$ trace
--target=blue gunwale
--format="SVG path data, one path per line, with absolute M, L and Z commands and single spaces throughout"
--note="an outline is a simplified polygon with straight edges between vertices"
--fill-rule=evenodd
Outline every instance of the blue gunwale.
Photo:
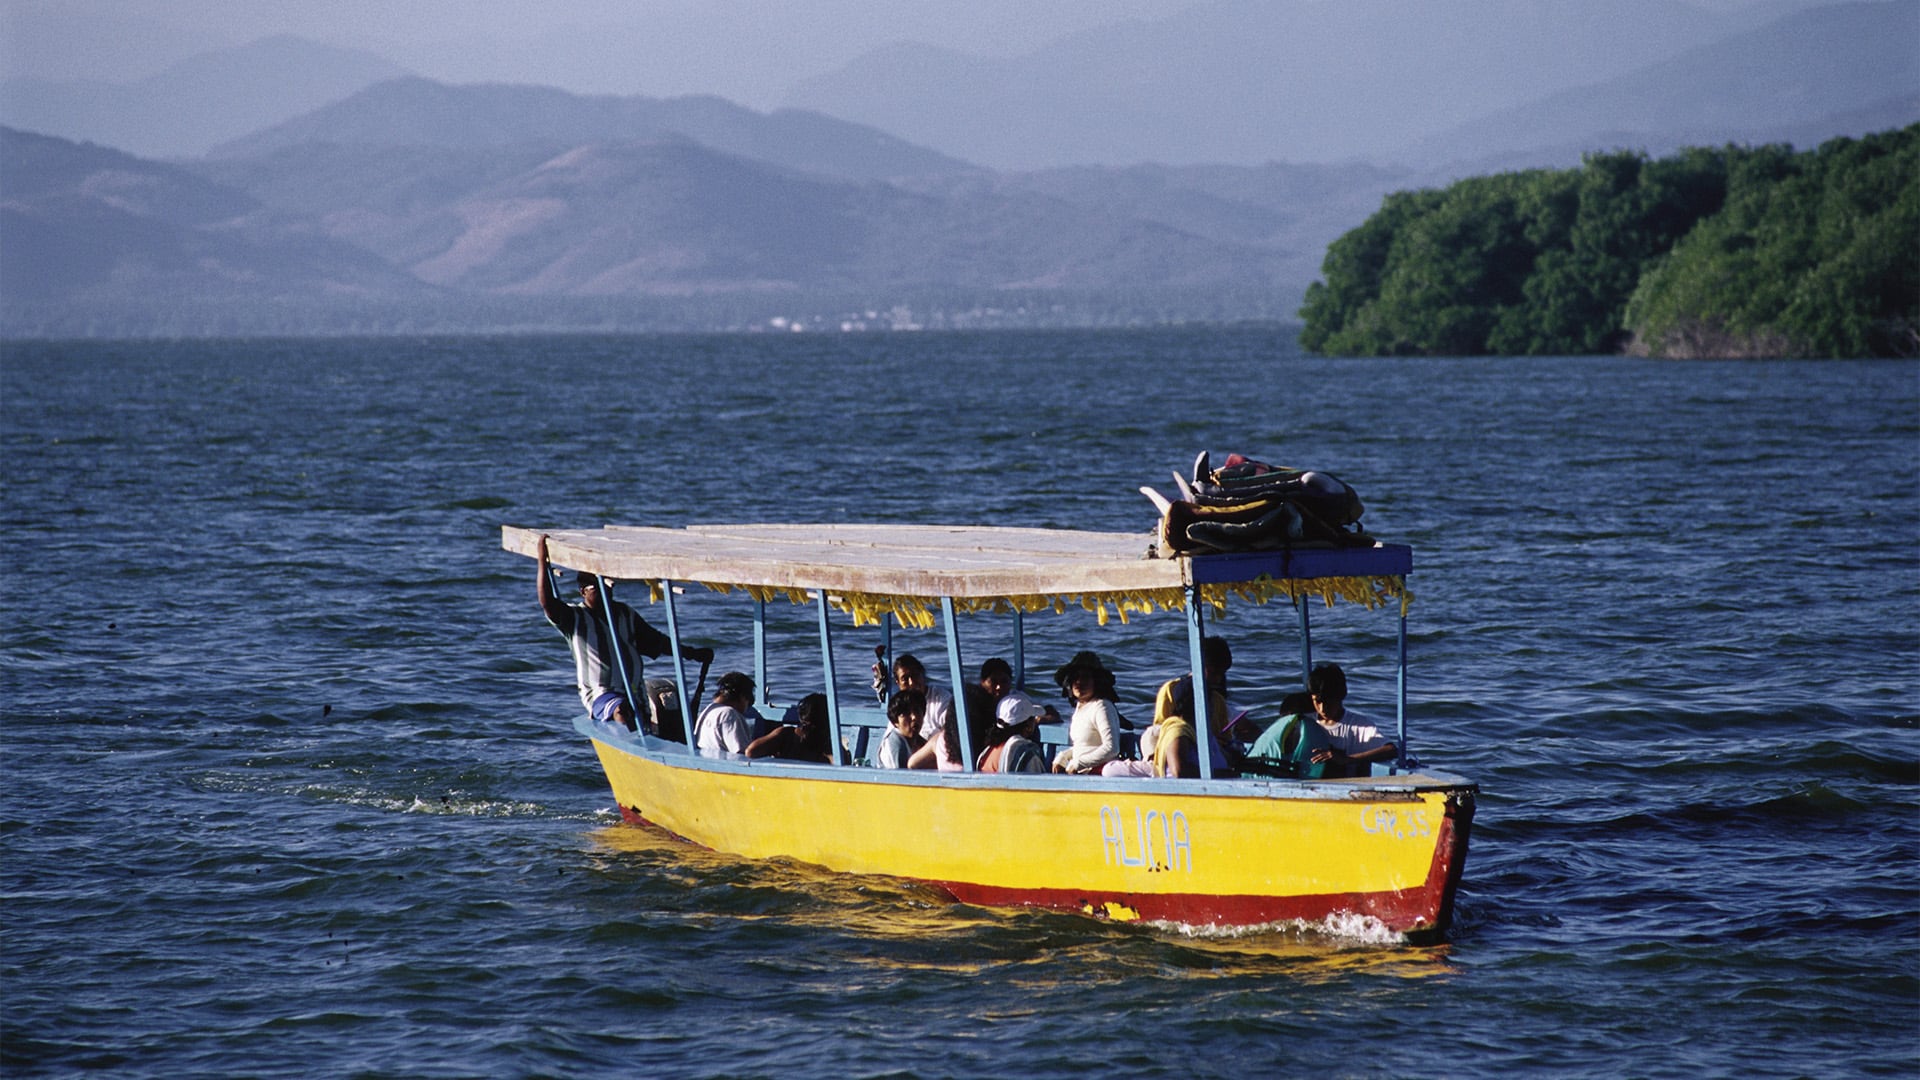
M 740 774 L 771 770 L 797 778 L 913 786 L 1108 792 L 1328 800 L 1393 798 L 1395 794 L 1437 791 L 1478 790 L 1475 782 L 1444 772 L 1401 773 L 1357 779 L 1297 780 L 1262 777 L 1220 779 L 1108 778 L 1094 775 L 994 773 L 891 769 L 736 756 L 711 756 L 693 751 L 685 744 L 625 731 L 578 713 L 573 721 L 576 732 L 590 739 L 677 769 Z

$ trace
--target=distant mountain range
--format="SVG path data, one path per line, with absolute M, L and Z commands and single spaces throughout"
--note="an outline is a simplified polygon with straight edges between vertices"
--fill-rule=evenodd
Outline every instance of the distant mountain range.
M 854 115 L 890 94 L 927 139 L 802 108 L 759 113 L 716 98 L 587 97 L 538 86 L 449 85 L 386 70 L 378 59 L 279 38 L 143 81 L 144 100 L 102 105 L 127 127 L 174 112 L 192 119 L 208 153 L 162 161 L 15 128 L 0 130 L 0 329 L 7 333 L 142 332 L 157 327 L 315 327 L 380 326 L 645 325 L 673 307 L 710 313 L 673 326 L 745 325 L 826 301 L 870 316 L 912 305 L 1119 321 L 1292 316 L 1330 241 L 1362 222 L 1391 190 L 1436 185 L 1466 172 L 1576 163 L 1583 150 L 1786 139 L 1799 145 L 1920 120 L 1920 0 L 1883 0 L 1800 9 L 1758 26 L 1665 0 L 1627 0 L 1600 19 L 1581 5 L 1512 0 L 1220 0 L 1161 23 L 1127 23 L 1067 39 L 1040 55 L 991 63 L 915 50 L 880 55 L 809 87 Z M 1356 149 L 1401 145 L 1400 163 L 1138 164 L 1124 146 L 1168 146 L 1170 159 L 1293 148 L 1310 160 Z M 232 98 L 275 58 L 288 74 L 280 89 L 218 115 L 206 102 Z M 1115 162 L 994 171 L 952 151 L 972 145 L 989 161 L 1077 157 Z M 1606 45 L 1574 55 L 1560 43 L 1584 19 L 1581 41 Z M 154 315 L 184 302 L 199 322 Z M 292 111 L 236 131 L 244 116 Z M 1627 72 L 1653 50 L 1666 59 Z
M 240 47 L 204 53 L 150 77 L 126 83 L 11 78 L 0 81 L 0 123 L 75 140 L 94 142 L 146 157 L 194 157 L 217 145 L 340 99 L 375 83 L 406 74 L 400 67 L 363 50 L 332 47 L 289 36 L 275 36 Z
M 1431 161 L 1478 161 L 1502 156 L 1545 165 L 1573 165 L 1581 150 L 1619 147 L 1666 153 L 1683 146 L 1731 142 L 1791 142 L 1804 147 L 1838 135 L 1855 136 L 1902 126 L 1920 118 L 1920 0 L 1873 0 L 1798 12 L 1761 28 L 1691 49 L 1666 61 L 1597 84 L 1566 90 L 1527 104 L 1495 112 L 1416 144 L 1410 158 Z
M 236 303 L 288 297 L 312 298 L 349 296 L 418 297 L 431 290 L 419 280 L 360 247 L 319 234 L 307 222 L 274 216 L 248 195 L 171 165 L 146 161 L 112 150 L 0 128 L 0 294 L 10 315 L 21 305 L 53 305 L 80 312 L 97 303 L 113 304 L 131 299 L 158 305 L 209 296 Z
M 1813 8 L 1756 28 L 1753 11 L 1719 16 L 1679 0 L 1611 0 L 1607 5 L 1520 0 L 1215 0 L 1161 21 L 1123 23 L 1068 37 L 1027 56 L 987 59 L 910 44 L 879 52 L 795 87 L 787 103 L 857 121 L 990 167 L 1015 170 L 1086 164 L 1373 160 L 1429 170 L 1515 148 L 1570 146 L 1574 165 L 1581 150 L 1757 136 L 1834 119 L 1826 134 L 1852 134 L 1838 117 L 1920 90 L 1920 0 L 1878 0 Z
M 208 156 L 215 159 L 251 158 L 302 145 L 397 146 L 472 149 L 537 146 L 553 151 L 596 141 L 686 139 L 714 150 L 799 170 L 852 179 L 881 179 L 902 175 L 978 172 L 976 167 L 872 129 L 816 113 L 789 109 L 765 115 L 713 97 L 654 99 L 640 97 L 580 96 L 545 87 L 494 85 L 450 86 L 419 78 L 399 78 L 368 87 L 336 103 L 213 148 Z
M 468 310 L 474 297 L 533 299 L 761 297 L 768 315 L 824 295 L 859 297 L 863 308 L 891 309 L 916 296 L 966 296 L 968 305 L 1016 305 L 1032 297 L 1124 295 L 1163 315 L 1181 316 L 1167 298 L 1200 295 L 1205 312 L 1273 315 L 1289 314 L 1327 240 L 1400 174 L 1368 169 L 1089 170 L 1006 178 L 831 118 L 791 111 L 760 115 L 712 101 L 582 98 L 536 87 L 448 87 L 406 77 L 231 144 L 204 161 L 163 163 L 8 129 L 0 146 L 0 260 L 10 327 L 60 324 L 63 305 L 111 304 L 118 311 L 190 295 L 201 308 L 263 299 L 313 306 L 353 296 Z M 1289 192 L 1343 207 L 1319 221 L 1286 201 Z M 1376 188 L 1356 197 L 1355 178 Z M 702 139 L 751 152 L 727 153 Z
M 1277 288 L 1277 261 L 1259 247 L 1197 237 L 1153 222 L 1121 220 L 1034 192 L 988 186 L 921 190 L 798 171 L 776 163 L 728 154 L 682 137 L 591 141 L 560 152 L 528 144 L 485 150 L 468 147 L 368 147 L 364 144 L 302 143 L 255 158 L 207 162 L 197 170 L 289 214 L 305 209 L 328 235 L 363 246 L 430 283 L 463 289 L 527 294 L 600 295 L 754 291 L 883 290 L 947 286 L 1007 289 L 1038 287 L 1104 288 L 1139 283 L 1201 285 L 1250 280 Z M 356 186 L 352 178 L 371 175 L 377 182 Z
M 1858 117 L 1882 118 L 1920 91 L 1920 0 L 1770 0 L 1714 11 L 1686 0 L 1611 0 L 1604 5 L 1548 0 L 1203 0 L 1170 18 L 1124 21 L 1064 37 L 1022 56 L 987 58 L 909 43 L 878 51 L 791 88 L 786 105 L 861 126 L 867 138 L 893 142 L 874 156 L 920 154 L 1002 171 L 1097 165 L 1371 161 L 1433 172 L 1507 153 L 1572 165 L 1581 150 L 1861 133 Z M 0 79 L 0 124 L 165 159 L 252 153 L 291 141 L 329 140 L 321 128 L 350 118 L 308 114 L 408 73 L 374 53 L 282 36 L 200 54 L 154 76 L 125 83 Z M 780 111 L 768 116 L 713 98 L 647 99 L 591 98 L 634 139 L 677 130 L 724 152 L 789 160 L 812 152 L 807 169 L 841 175 L 849 148 L 822 142 L 832 132 Z M 359 109 L 379 108 L 404 95 L 429 96 L 436 83 L 420 80 L 359 101 Z M 546 119 L 536 101 L 525 114 L 502 116 L 507 142 Z M 458 127 L 473 121 L 426 109 L 416 113 Z M 772 130 L 792 143 L 779 155 L 764 143 Z

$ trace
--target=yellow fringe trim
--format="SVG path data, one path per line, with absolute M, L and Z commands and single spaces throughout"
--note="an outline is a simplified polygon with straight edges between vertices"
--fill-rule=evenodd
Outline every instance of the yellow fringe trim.
M 1362 576 L 1297 579 L 1273 579 L 1265 576 L 1251 581 L 1200 585 L 1199 598 L 1219 616 L 1225 612 L 1231 597 L 1252 605 L 1317 597 L 1329 608 L 1341 599 L 1371 610 L 1397 600 L 1403 617 L 1415 597 L 1399 576 Z M 1168 588 L 1107 593 L 1018 595 L 954 599 L 955 610 L 968 613 L 1063 612 L 1073 603 L 1094 614 L 1099 625 L 1106 626 L 1112 616 L 1128 625 L 1130 616 L 1185 609 L 1184 589 Z M 903 626 L 929 630 L 938 625 L 938 600 L 917 596 L 844 592 L 827 595 L 830 606 L 852 616 L 855 626 L 878 625 L 884 615 Z M 726 595 L 738 588 L 764 604 L 782 598 L 796 605 L 810 604 L 818 591 L 795 587 L 703 583 L 708 590 Z M 660 582 L 646 579 L 652 603 L 664 599 Z

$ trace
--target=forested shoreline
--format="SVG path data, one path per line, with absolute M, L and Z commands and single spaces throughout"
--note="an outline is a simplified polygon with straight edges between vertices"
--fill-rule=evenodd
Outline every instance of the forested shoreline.
M 1836 139 L 1803 153 L 1786 146 L 1695 148 L 1655 160 L 1633 151 L 1590 155 L 1579 169 L 1527 171 L 1464 179 L 1445 188 L 1393 193 L 1367 221 L 1329 245 L 1322 272 L 1305 297 L 1301 343 L 1316 352 L 1353 355 L 1575 355 L 1618 352 L 1674 358 L 1920 356 L 1920 124 L 1857 139 Z

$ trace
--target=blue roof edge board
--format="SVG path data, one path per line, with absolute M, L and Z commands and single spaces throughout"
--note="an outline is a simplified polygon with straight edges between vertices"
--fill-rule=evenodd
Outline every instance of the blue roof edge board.
M 1283 550 L 1196 555 L 1191 557 L 1191 581 L 1196 584 L 1254 581 L 1264 575 L 1277 580 L 1336 577 L 1402 576 L 1412 571 L 1412 548 L 1406 545 L 1383 544 L 1368 548 Z

